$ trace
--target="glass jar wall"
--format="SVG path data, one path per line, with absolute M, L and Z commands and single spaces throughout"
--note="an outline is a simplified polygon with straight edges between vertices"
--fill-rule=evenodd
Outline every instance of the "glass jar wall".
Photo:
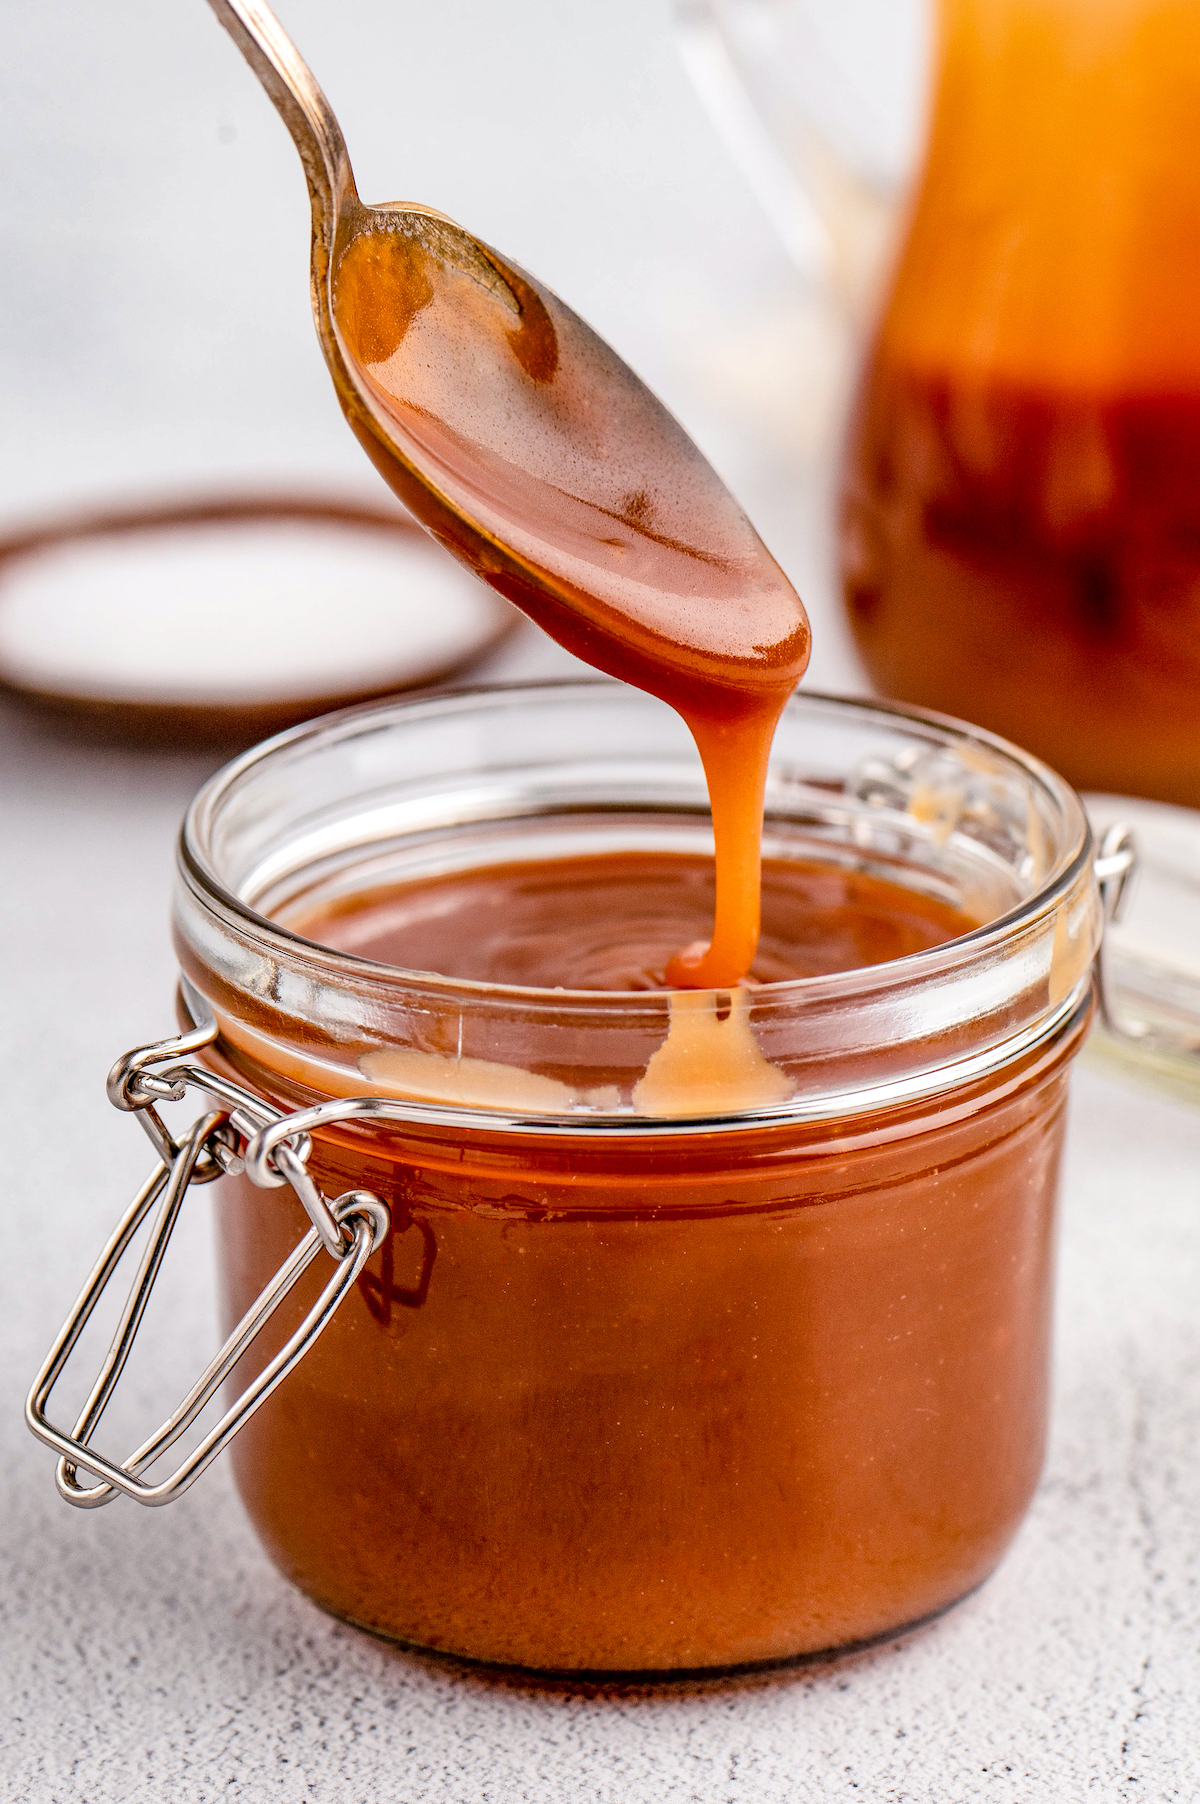
M 184 973 L 218 1014 L 220 1060 L 278 1105 L 374 1092 L 415 1098 L 409 1126 L 337 1125 L 319 1135 L 309 1166 L 326 1193 L 370 1187 L 391 1205 L 394 1230 L 319 1343 L 234 1443 L 238 1485 L 257 1529 L 281 1569 L 330 1610 L 403 1641 L 497 1663 L 566 1671 L 680 1671 L 786 1658 L 884 1633 L 946 1606 L 986 1576 L 1017 1527 L 1039 1474 L 1045 1431 L 1056 1183 L 1068 1065 L 1085 1029 L 1099 923 L 1086 824 L 1071 791 L 1032 759 L 952 723 L 815 696 L 794 700 L 778 734 L 768 797 L 767 854 L 854 869 L 952 903 L 979 925 L 948 944 L 865 968 L 704 999 L 779 1074 L 778 1099 L 763 1106 L 655 1116 L 639 1106 L 639 1080 L 672 1029 L 669 994 L 519 989 L 402 970 L 310 943 L 286 927 L 320 899 L 349 901 L 386 883 L 526 859 L 651 848 L 703 850 L 708 841 L 702 772 L 680 723 L 648 697 L 604 683 L 466 695 L 356 712 L 285 735 L 218 775 L 192 806 L 182 842 L 175 931 Z M 231 1178 L 219 1185 L 218 1233 L 226 1317 L 238 1318 L 305 1230 L 296 1199 Z M 312 1299 L 301 1289 L 249 1358 L 264 1363 Z

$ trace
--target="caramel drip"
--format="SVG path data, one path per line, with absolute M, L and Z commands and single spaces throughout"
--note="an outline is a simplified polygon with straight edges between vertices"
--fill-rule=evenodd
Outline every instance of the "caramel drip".
M 764 1057 L 753 1034 L 750 1021 L 751 990 L 741 986 L 729 992 L 678 989 L 670 1000 L 670 1029 L 666 1040 L 648 1062 L 646 1072 L 633 1091 L 633 1103 L 638 1112 L 659 1117 L 719 1114 L 766 1107 L 786 1100 L 794 1088 L 790 1080 Z

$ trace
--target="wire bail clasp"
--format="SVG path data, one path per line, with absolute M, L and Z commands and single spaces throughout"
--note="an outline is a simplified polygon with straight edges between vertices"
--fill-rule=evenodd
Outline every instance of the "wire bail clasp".
M 1137 870 L 1137 851 L 1134 833 L 1127 824 L 1117 821 L 1107 828 L 1095 857 L 1093 866 L 1101 902 L 1106 940 L 1109 926 L 1120 921 L 1128 904 L 1132 880 Z M 1107 1032 L 1119 1038 L 1137 1042 L 1144 1038 L 1149 1031 L 1146 1023 L 1124 1018 L 1118 1014 L 1106 968 L 1105 946 L 1103 938 L 1095 965 L 1097 1005 L 1101 1023 Z
M 208 1467 L 315 1343 L 390 1230 L 390 1212 L 381 1199 L 369 1191 L 353 1190 L 329 1202 L 306 1170 L 312 1142 L 307 1132 L 282 1133 L 248 1173 L 257 1185 L 291 1185 L 313 1224 L 172 1414 L 125 1461 L 112 1460 L 91 1447 L 91 1439 L 125 1368 L 186 1193 L 192 1186 L 246 1170 L 245 1147 L 266 1129 L 288 1120 L 281 1112 L 194 1058 L 217 1038 L 217 1022 L 190 985 L 184 999 L 198 1025 L 189 1032 L 127 1052 L 111 1069 L 107 1093 L 115 1108 L 136 1114 L 157 1152 L 156 1164 L 110 1237 L 31 1387 L 24 1412 L 31 1431 L 60 1455 L 55 1480 L 61 1497 L 78 1508 L 98 1508 L 121 1492 L 148 1506 L 173 1502 Z M 322 1249 L 336 1261 L 336 1269 L 299 1328 L 173 1473 L 155 1484 L 141 1476 L 191 1425 Z M 71 1433 L 52 1424 L 47 1413 L 51 1396 L 82 1333 L 135 1235 L 153 1209 L 152 1226 L 105 1359 Z M 157 1112 L 160 1101 L 182 1101 L 191 1087 L 205 1093 L 210 1104 L 178 1142 Z M 90 1485 L 80 1482 L 80 1468 L 100 1481 Z

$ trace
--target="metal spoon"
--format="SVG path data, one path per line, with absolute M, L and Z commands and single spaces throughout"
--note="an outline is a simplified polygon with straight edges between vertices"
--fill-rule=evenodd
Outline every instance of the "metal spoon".
M 585 661 L 661 696 L 690 718 L 699 709 L 726 715 L 739 700 L 781 706 L 807 661 L 808 629 L 802 605 L 737 504 L 676 421 L 615 353 L 550 292 L 441 213 L 421 205 L 364 206 L 357 194 L 345 143 L 329 104 L 297 50 L 262 0 L 209 0 L 283 117 L 304 163 L 312 204 L 311 294 L 319 338 L 346 418 L 387 481 L 433 534 Z
M 668 983 L 699 988 L 737 984 L 750 968 L 759 935 L 761 821 L 768 755 L 776 720 L 807 663 L 810 639 L 804 608 L 742 511 L 682 428 L 617 355 L 551 292 L 441 214 L 420 205 L 367 207 L 358 199 L 341 130 L 310 72 L 262 0 L 210 0 L 287 123 L 306 169 L 313 211 L 312 295 L 319 336 L 345 417 L 386 480 L 434 535 L 583 661 L 660 697 L 680 713 L 697 741 L 709 788 L 716 853 L 716 910 L 712 942 L 681 952 L 666 969 Z

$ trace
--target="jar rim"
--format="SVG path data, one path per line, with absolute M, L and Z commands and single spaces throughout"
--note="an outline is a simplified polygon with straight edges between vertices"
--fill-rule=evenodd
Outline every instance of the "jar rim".
M 452 977 L 375 960 L 311 940 L 257 910 L 223 883 L 198 844 L 201 822 L 247 773 L 291 748 L 343 735 L 368 718 L 381 724 L 397 714 L 411 719 L 422 713 L 497 697 L 624 688 L 610 678 L 558 679 L 440 688 L 433 695 L 354 705 L 293 726 L 253 746 L 220 768 L 199 790 L 185 813 L 178 840 L 178 858 L 183 874 L 259 938 L 279 942 L 309 958 L 335 962 L 383 982 L 398 981 L 502 1001 L 541 1004 L 557 1011 L 577 1005 L 595 1008 L 636 1008 L 639 996 L 659 999 L 670 991 L 634 992 L 517 985 Z M 789 708 L 800 702 L 936 728 L 952 741 L 984 747 L 1014 764 L 1078 822 L 1074 843 L 1052 864 L 1040 883 L 1012 908 L 954 939 L 876 964 L 845 971 L 755 984 L 754 1003 L 824 996 L 834 990 L 851 995 L 859 984 L 874 985 L 885 971 L 915 978 L 944 969 L 947 954 L 958 955 L 965 947 L 983 954 L 1050 910 L 1071 887 L 1094 856 L 1089 819 L 1074 790 L 1050 766 L 1000 736 L 938 712 L 898 702 L 806 689 L 791 697 Z
M 372 875 L 379 883 L 513 856 L 511 833 L 541 856 L 571 856 L 572 831 L 624 846 L 641 832 L 695 850 L 710 821 L 698 758 L 678 715 L 639 691 L 603 678 L 469 687 L 340 711 L 277 735 L 217 771 L 188 808 L 180 838 L 175 933 L 184 970 L 242 1056 L 267 1076 L 304 1065 L 299 1094 L 397 1098 L 389 1113 L 430 1128 L 587 1135 L 591 1132 L 698 1134 L 893 1113 L 993 1078 L 1071 1035 L 1088 1010 L 1099 917 L 1089 822 L 1072 788 L 1043 763 L 993 734 L 913 706 L 804 691 L 787 704 L 773 754 L 767 822 L 783 857 L 820 857 L 975 901 L 982 924 L 947 942 L 867 966 L 745 987 L 735 1008 L 763 1054 L 794 1086 L 780 1102 L 715 1104 L 713 1114 L 642 1114 L 632 1093 L 667 1034 L 673 990 L 573 990 L 481 982 L 387 964 L 311 941 L 266 912 L 318 894 L 353 897 Z M 375 1059 L 398 1050 L 456 1069 L 449 1093 L 385 1077 Z M 553 1085 L 553 1100 L 461 1091 L 487 1069 Z M 930 799 L 951 808 L 952 824 L 923 812 Z M 709 991 L 720 1020 L 728 993 Z
M 534 1113 L 369 1094 L 329 1101 L 283 1116 L 288 1136 L 341 1122 L 368 1126 L 387 1124 L 477 1135 L 524 1136 L 562 1141 L 587 1140 L 599 1133 L 609 1139 L 637 1141 L 748 1133 L 774 1126 L 808 1127 L 904 1112 L 1003 1075 L 1004 1071 L 1042 1062 L 1054 1046 L 1076 1034 L 1092 1010 L 1090 979 L 1081 984 L 1032 1029 L 1021 1030 L 999 1044 L 900 1079 L 865 1085 L 833 1095 L 793 1096 L 782 1103 L 718 1113 L 670 1116 L 621 1112 Z M 193 1027 L 203 1025 L 211 1012 L 193 984 L 182 976 L 178 993 L 185 1019 Z

